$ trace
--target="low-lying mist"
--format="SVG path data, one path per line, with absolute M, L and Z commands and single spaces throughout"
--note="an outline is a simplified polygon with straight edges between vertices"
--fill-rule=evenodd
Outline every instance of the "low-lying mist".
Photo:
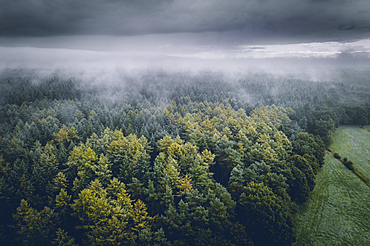
M 72 77 L 93 83 L 114 85 L 124 83 L 124 76 L 138 77 L 149 72 L 158 71 L 169 73 L 185 73 L 189 75 L 194 75 L 205 72 L 222 74 L 229 79 L 233 80 L 242 78 L 249 74 L 269 74 L 273 76 L 298 78 L 313 81 L 318 81 L 338 79 L 338 71 L 345 70 L 366 70 L 369 66 L 369 56 L 368 39 L 351 43 L 328 42 L 318 43 L 308 43 L 269 45 L 205 45 L 198 42 L 182 43 L 177 40 L 168 43 L 147 37 L 145 41 L 140 38 L 127 41 L 122 44 L 112 43 L 113 47 L 110 51 L 108 39 L 105 51 L 93 45 L 90 50 L 81 48 L 82 45 L 72 45 L 62 48 L 49 47 L 51 48 L 30 47 L 26 42 L 23 47 L 0 47 L 0 53 L 2 58 L 0 62 L 0 71 L 3 76 L 23 76 L 48 77 L 53 76 Z M 90 47 L 87 42 L 83 47 Z
M 222 83 L 226 90 L 238 96 L 245 102 L 252 104 L 264 104 L 272 102 L 268 97 L 273 97 L 277 100 L 277 96 L 292 92 L 298 87 L 300 91 L 304 85 L 308 88 L 313 83 L 329 82 L 331 87 L 336 88 L 335 83 L 344 83 L 348 86 L 355 84 L 367 86 L 369 82 L 369 56 L 370 46 L 368 40 L 362 40 L 350 43 L 331 42 L 313 43 L 250 45 L 229 44 L 215 45 L 205 45 L 203 41 L 187 39 L 181 42 L 178 38 L 169 42 L 150 36 L 135 38 L 127 38 L 121 43 L 117 41 L 113 43 L 111 39 L 105 40 L 107 44 L 102 46 L 86 43 L 90 39 L 86 39 L 85 45 L 69 42 L 69 46 L 55 45 L 59 48 L 42 44 L 30 46 L 25 43 L 23 47 L 0 47 L 0 53 L 2 58 L 0 62 L 0 78 L 25 78 L 36 85 L 41 83 L 49 78 L 70 79 L 77 81 L 81 91 L 90 92 L 96 97 L 112 106 L 130 94 L 140 94 L 151 95 L 156 98 L 162 98 L 166 101 L 181 93 L 177 91 L 187 86 L 206 86 L 213 83 Z M 252 97 L 249 92 L 255 83 L 263 90 L 259 98 Z M 342 97 L 337 95 L 338 102 Z

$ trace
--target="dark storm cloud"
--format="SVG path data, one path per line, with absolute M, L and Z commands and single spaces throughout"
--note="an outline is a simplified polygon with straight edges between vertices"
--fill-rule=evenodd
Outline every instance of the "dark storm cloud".
M 243 35 L 261 36 L 265 35 L 290 36 L 295 34 L 302 35 L 336 35 L 340 33 L 350 34 L 367 32 L 370 28 L 370 1 L 366 0 L 239 0 L 232 1 L 214 0 L 112 0 L 105 1 L 101 0 L 26 0 L 22 1 L 2 0 L 0 4 L 0 36 L 44 36 L 67 35 L 135 35 L 153 33 L 207 32 L 239 31 Z
M 39 36 L 89 34 L 114 34 L 119 35 L 134 34 L 138 31 L 134 29 L 139 28 L 138 32 L 142 32 L 151 31 L 139 27 L 145 24 L 145 19 L 150 18 L 155 19 L 155 16 L 149 17 L 160 10 L 162 3 L 167 0 L 147 1 L 143 0 L 127 1 L 111 0 L 107 1 L 101 0 L 92 0 L 88 1 L 80 0 L 28 0 L 22 1 L 2 0 L 0 3 L 0 34 L 3 36 Z M 138 19 L 143 19 L 138 23 Z

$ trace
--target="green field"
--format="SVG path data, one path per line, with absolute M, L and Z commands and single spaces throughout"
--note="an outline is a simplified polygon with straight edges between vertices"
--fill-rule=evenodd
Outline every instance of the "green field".
M 333 151 L 339 153 L 342 159 L 346 158 L 354 163 L 354 168 L 360 173 L 367 179 L 370 180 L 370 132 L 366 130 L 359 127 L 341 126 L 337 130 L 334 136 L 334 143 L 330 147 Z M 367 126 L 368 130 L 370 127 Z
M 295 215 L 294 221 L 297 238 L 295 245 L 370 245 L 370 188 L 340 162 L 327 152 L 325 159 L 325 164 L 316 177 L 316 185 L 308 201 L 300 207 L 299 211 Z M 370 133 L 358 127 L 340 127 L 335 134 L 334 139 L 334 143 L 331 147 L 333 151 L 338 152 L 342 158 L 346 157 L 354 162 L 354 167 L 362 174 L 369 179 L 370 175 L 370 164 L 367 158 L 370 158 L 369 151 Z

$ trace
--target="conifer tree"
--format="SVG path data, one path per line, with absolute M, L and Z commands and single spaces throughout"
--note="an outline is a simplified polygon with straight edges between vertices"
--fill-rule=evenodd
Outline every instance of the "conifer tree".
M 294 166 L 290 169 L 292 170 L 292 174 L 295 180 L 291 182 L 288 190 L 293 200 L 295 200 L 300 203 L 302 203 L 306 201 L 309 195 L 310 188 L 308 185 L 307 181 L 306 176 L 301 170 Z
M 311 191 L 312 191 L 315 185 L 315 175 L 310 164 L 308 163 L 306 159 L 301 156 L 297 155 L 295 155 L 291 157 L 287 160 L 290 162 L 296 167 L 302 171 L 306 177 L 307 183 Z
M 156 193 L 156 189 L 155 189 L 153 181 L 149 180 L 148 184 L 148 188 L 143 190 L 146 196 L 146 201 L 148 202 L 149 206 L 149 212 L 151 216 L 154 216 L 155 206 L 156 208 L 155 204 L 158 199 L 158 194 Z
M 245 225 L 251 233 L 252 240 L 259 245 L 290 245 L 294 240 L 294 236 L 292 228 L 291 212 L 289 207 L 286 207 L 281 197 L 277 196 L 273 191 L 262 183 L 258 183 L 250 182 L 243 190 L 239 200 L 240 209 L 244 212 L 243 217 Z
M 15 230 L 17 235 L 16 240 L 25 245 L 46 245 L 50 244 L 55 237 L 56 230 L 59 223 L 59 219 L 57 214 L 50 208 L 46 207 L 40 212 L 30 206 L 23 198 L 13 217 L 14 223 L 12 226 Z
M 73 237 L 69 236 L 67 232 L 60 228 L 58 228 L 58 230 L 56 232 L 56 237 L 52 242 L 53 245 L 60 246 L 77 246 L 79 245 L 75 243 L 75 239 Z

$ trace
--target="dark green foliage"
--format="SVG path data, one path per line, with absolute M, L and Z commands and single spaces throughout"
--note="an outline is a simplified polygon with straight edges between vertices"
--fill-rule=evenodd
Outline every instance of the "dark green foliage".
M 305 154 L 313 156 L 319 161 L 319 165 L 322 166 L 323 164 L 324 157 L 325 153 L 325 145 L 322 140 L 318 137 L 312 134 L 306 133 L 298 133 L 295 138 L 296 139 L 292 141 L 293 148 L 293 152 L 294 152 L 299 155 L 304 156 Z
M 227 182 L 227 178 L 232 168 L 240 163 L 241 163 L 241 154 L 234 149 L 235 142 L 226 140 L 227 139 L 221 139 L 221 141 L 217 144 L 216 149 L 216 153 L 217 161 L 223 165 L 218 165 L 219 169 L 217 173 L 221 174 L 220 175 L 219 177 L 215 177 L 220 180 L 222 184 L 226 184 Z
M 297 168 L 302 171 L 302 172 L 306 177 L 307 183 L 310 188 L 312 191 L 315 185 L 315 175 L 313 171 L 311 166 L 306 159 L 301 156 L 297 155 L 293 155 L 295 156 L 291 156 L 288 160 L 291 166 L 293 167 L 293 166 Z
M 354 169 L 352 161 L 349 161 L 345 163 L 346 167 L 350 170 L 354 170 Z
M 158 211 L 157 209 L 157 205 L 158 195 L 154 186 L 154 184 L 150 179 L 148 183 L 148 188 L 144 188 L 144 192 L 146 196 L 146 202 L 147 200 L 149 214 L 152 216 L 154 216 L 154 211 Z
M 282 198 L 278 196 L 269 188 L 262 183 L 256 185 L 253 181 L 243 188 L 243 191 L 238 202 L 240 205 L 240 209 L 243 213 L 245 226 L 251 231 L 250 235 L 253 241 L 258 245 L 290 245 L 295 240 L 292 228 L 291 208 L 284 203 Z
M 26 201 L 22 199 L 20 205 L 17 209 L 15 214 L 13 214 L 13 218 L 14 224 L 11 224 L 17 235 L 14 240 L 24 245 L 50 245 L 52 240 L 56 237 L 56 230 L 58 226 L 59 222 L 58 214 L 51 209 L 46 207 L 41 211 L 39 212 L 31 207 Z
M 144 195 L 143 190 L 143 185 L 137 178 L 133 177 L 132 178 L 132 182 L 128 184 L 127 183 L 128 190 L 127 190 L 131 195 L 134 200 L 139 199 L 143 200 Z
M 312 168 L 314 175 L 317 175 L 318 172 L 320 167 L 318 161 L 314 155 L 312 155 L 304 154 L 303 157 L 304 158 L 308 161 Z
M 75 239 L 69 236 L 68 235 L 65 231 L 59 228 L 56 232 L 56 239 L 53 241 L 52 242 L 53 245 L 62 246 L 78 246 L 78 244 L 75 244 Z
M 232 171 L 230 177 L 230 187 L 234 196 L 239 197 L 241 193 L 241 188 L 251 182 L 260 183 L 265 183 L 269 187 L 276 193 L 279 193 L 282 189 L 285 190 L 288 188 L 287 180 L 289 179 L 285 176 L 291 178 L 291 174 L 290 170 L 286 169 L 280 169 L 278 170 L 275 166 L 277 173 L 273 172 L 271 167 L 263 161 L 259 162 L 255 162 L 247 168 L 244 168 L 240 165 L 236 166 Z
M 243 226 L 229 230 L 229 228 L 233 223 L 235 203 L 226 189 L 219 184 L 216 184 L 215 189 L 208 189 L 207 193 L 202 194 L 197 189 L 187 195 L 184 200 L 181 199 L 176 206 L 170 204 L 164 214 L 159 219 L 160 223 L 168 232 L 168 237 L 176 243 L 180 243 L 187 245 L 210 245 L 214 244 L 221 245 L 228 245 L 240 242 L 246 243 L 246 245 L 250 244 L 250 241 Z
M 301 170 L 294 166 L 292 168 L 292 174 L 294 179 L 295 180 L 290 183 L 289 192 L 293 200 L 297 201 L 299 203 L 304 203 L 307 199 L 309 195 L 310 188 L 308 185 L 307 180 L 305 175 Z
M 370 110 L 366 85 L 348 87 L 347 83 L 311 83 L 302 80 L 253 75 L 232 83 L 212 74 L 189 75 L 158 73 L 143 74 L 140 79 L 126 77 L 125 87 L 119 84 L 108 86 L 90 84 L 72 79 L 36 79 L 18 78 L 0 79 L 0 235 L 4 244 L 45 245 L 115 245 L 119 243 L 137 245 L 254 245 L 289 245 L 295 240 L 292 231 L 292 201 L 303 204 L 315 184 L 315 176 L 324 162 L 325 146 L 331 143 L 335 128 L 340 124 L 367 124 L 370 119 Z M 346 159 L 343 163 L 351 169 L 354 165 Z M 239 91 L 248 91 L 248 101 Z
M 354 170 L 353 162 L 352 161 L 348 161 L 347 158 L 344 158 L 342 161 L 343 164 L 350 170 Z
M 333 156 L 337 159 L 341 159 L 340 155 L 338 153 L 334 153 L 334 155 Z
M 65 80 L 61 80 L 56 77 L 55 78 L 45 79 L 47 80 L 37 81 L 40 79 L 36 79 L 37 82 L 33 82 L 31 78 L 12 78 L 4 79 L 0 80 L 0 92 L 1 90 L 0 98 L 2 98 L 0 104 L 12 104 L 21 105 L 25 102 L 29 102 L 46 99 L 53 100 L 74 99 L 79 96 L 80 92 L 76 86 L 78 82 L 72 79 Z

